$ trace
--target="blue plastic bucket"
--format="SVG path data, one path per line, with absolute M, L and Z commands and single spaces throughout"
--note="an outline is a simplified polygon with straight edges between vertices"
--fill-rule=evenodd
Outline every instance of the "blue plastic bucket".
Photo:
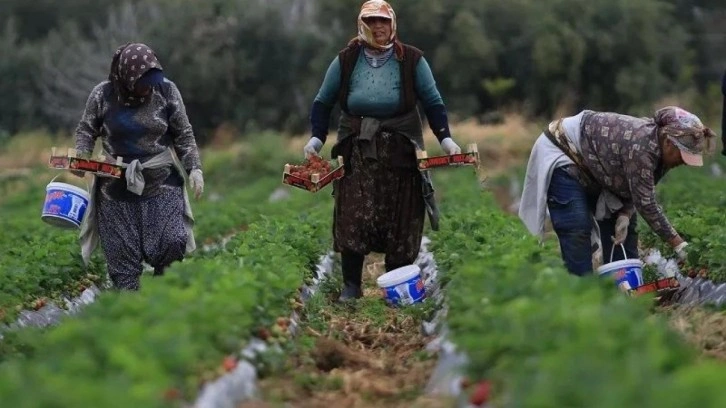
M 384 298 L 388 304 L 393 306 L 402 305 L 407 305 L 422 302 L 425 297 L 425 290 L 424 283 L 421 277 L 421 269 L 416 265 L 408 265 L 403 267 L 393 270 L 378 277 L 377 282 L 382 291 Z
M 644 284 L 642 271 L 643 269 L 643 262 L 639 259 L 625 259 L 613 262 L 612 259 L 612 250 L 611 255 L 610 262 L 599 267 L 597 271 L 600 277 L 607 277 L 613 279 L 620 290 L 626 293 L 636 289 Z M 624 257 L 627 258 L 624 247 L 621 245 L 623 249 Z
M 41 219 L 48 224 L 61 228 L 79 228 L 83 220 L 90 198 L 88 192 L 76 186 L 60 182 L 50 182 L 46 188 L 46 197 L 42 212 Z

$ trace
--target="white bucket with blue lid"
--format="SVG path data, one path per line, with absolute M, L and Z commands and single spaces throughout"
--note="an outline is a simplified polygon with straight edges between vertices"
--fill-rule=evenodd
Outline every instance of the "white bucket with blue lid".
M 422 302 L 425 297 L 425 289 L 423 280 L 421 277 L 421 269 L 416 265 L 407 265 L 384 274 L 377 278 L 377 284 L 381 289 L 386 302 L 393 306 L 402 305 L 407 305 Z
M 624 245 L 620 244 L 625 259 L 613 262 L 612 260 L 615 246 L 611 249 L 610 262 L 599 267 L 597 271 L 600 277 L 608 277 L 614 280 L 618 288 L 622 291 L 626 293 L 636 289 L 644 284 L 643 277 L 643 262 L 639 259 L 627 259 L 627 255 L 625 251 Z
M 67 183 L 51 181 L 46 188 L 46 195 L 41 217 L 44 222 L 57 227 L 66 229 L 79 228 L 84 218 L 86 210 L 88 207 L 90 196 L 88 192 L 81 188 Z

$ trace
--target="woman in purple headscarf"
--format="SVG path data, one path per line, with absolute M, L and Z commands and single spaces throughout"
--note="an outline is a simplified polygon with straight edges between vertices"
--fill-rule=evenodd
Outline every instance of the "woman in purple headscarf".
M 91 187 L 91 201 L 81 231 L 82 256 L 86 262 L 100 241 L 107 263 L 109 276 L 116 289 L 137 290 L 139 286 L 144 261 L 154 267 L 154 275 L 161 275 L 168 265 L 183 258 L 185 254 L 196 249 L 192 229 L 194 222 L 184 181 L 188 178 L 197 199 L 202 194 L 204 185 L 199 154 L 192 128 L 188 119 L 180 92 L 173 82 L 164 77 L 163 70 L 153 50 L 144 44 L 128 43 L 118 48 L 114 54 L 108 79 L 97 85 L 90 94 L 84 112 L 76 130 L 76 149 L 81 156 L 91 156 L 97 137 L 101 137 L 103 154 L 107 157 L 123 157 L 124 175 L 119 179 L 94 177 Z
M 609 261 L 612 252 L 614 261 L 638 257 L 637 213 L 661 239 L 669 244 L 681 259 L 686 258 L 688 244 L 672 226 L 656 199 L 655 186 L 667 172 L 682 165 L 703 166 L 703 154 L 711 151 L 715 134 L 695 115 L 676 106 L 667 106 L 656 111 L 652 118 L 642 118 L 611 112 L 583 111 L 578 114 L 551 122 L 534 144 L 530 155 L 520 207 L 519 215 L 531 233 L 543 237 L 547 211 L 558 238 L 564 263 L 571 274 L 582 276 L 591 274 L 599 263 Z M 623 251 L 613 251 L 614 245 L 623 245 Z

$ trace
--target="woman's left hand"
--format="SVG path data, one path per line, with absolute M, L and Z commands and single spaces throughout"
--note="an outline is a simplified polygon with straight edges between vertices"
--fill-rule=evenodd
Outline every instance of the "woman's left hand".
M 204 188 L 204 182 L 202 172 L 200 169 L 193 169 L 190 174 L 190 184 L 193 190 L 194 190 L 195 198 L 198 199 L 200 198 L 203 192 Z

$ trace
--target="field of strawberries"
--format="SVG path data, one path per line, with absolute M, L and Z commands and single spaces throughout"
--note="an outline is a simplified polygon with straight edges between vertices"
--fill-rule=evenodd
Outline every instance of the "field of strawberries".
M 185 261 L 171 266 L 163 278 L 145 276 L 139 293 L 116 293 L 105 289 L 105 266 L 99 253 L 86 268 L 79 258 L 75 231 L 56 230 L 42 223 L 39 213 L 49 172 L 40 169 L 25 178 L 0 182 L 0 231 L 0 317 L 5 325 L 0 328 L 0 400 L 5 407 L 141 407 L 236 406 L 244 401 L 208 404 L 199 399 L 219 378 L 243 371 L 244 350 L 254 345 L 276 346 L 278 355 L 265 355 L 252 362 L 262 377 L 281 359 L 293 359 L 311 338 L 318 337 L 339 314 L 351 319 L 350 310 L 335 311 L 326 303 L 300 308 L 310 294 L 300 288 L 318 281 L 321 259 L 330 249 L 332 200 L 329 194 L 314 194 L 280 184 L 280 168 L 254 157 L 210 165 L 205 199 L 193 203 L 199 249 Z M 594 407 L 652 406 L 660 407 L 726 407 L 726 391 L 721 384 L 726 368 L 720 361 L 701 357 L 700 352 L 670 328 L 665 316 L 653 312 L 653 296 L 626 297 L 611 283 L 594 278 L 574 279 L 564 272 L 554 240 L 540 246 L 515 217 L 501 211 L 490 191 L 481 189 L 472 171 L 440 170 L 434 179 L 442 212 L 441 231 L 426 231 L 438 270 L 446 316 L 439 324 L 447 339 L 465 358 L 466 363 L 452 370 L 459 406 L 490 404 L 499 407 L 589 406 Z M 680 168 L 659 189 L 668 214 L 693 246 L 684 269 L 700 271 L 715 282 L 726 281 L 726 265 L 721 258 L 726 249 L 726 224 L 720 210 L 726 205 L 724 178 L 707 167 L 698 175 Z M 90 287 L 101 288 L 95 301 L 46 328 L 12 326 L 26 310 L 42 310 L 51 304 L 63 309 L 64 299 L 74 298 Z M 379 332 L 406 325 L 417 312 L 390 313 L 374 295 L 358 313 L 368 313 L 367 323 L 343 322 L 332 338 L 367 332 L 373 320 Z M 346 382 L 312 383 L 310 373 L 296 373 L 295 380 L 303 393 L 296 406 L 316 393 L 348 395 Z M 413 406 L 409 389 L 405 395 L 386 395 L 385 405 L 373 395 L 366 406 Z M 643 228 L 643 246 L 660 248 L 659 243 Z M 422 378 L 434 377 L 434 363 L 426 365 Z M 300 322 L 307 335 L 290 337 Z M 389 336 L 388 350 L 397 350 L 396 336 Z M 305 370 L 325 370 L 318 365 L 299 363 Z M 423 315 L 431 312 L 431 300 L 420 308 Z M 433 406 L 453 406 L 440 400 Z M 427 393 L 422 385 L 416 396 Z

